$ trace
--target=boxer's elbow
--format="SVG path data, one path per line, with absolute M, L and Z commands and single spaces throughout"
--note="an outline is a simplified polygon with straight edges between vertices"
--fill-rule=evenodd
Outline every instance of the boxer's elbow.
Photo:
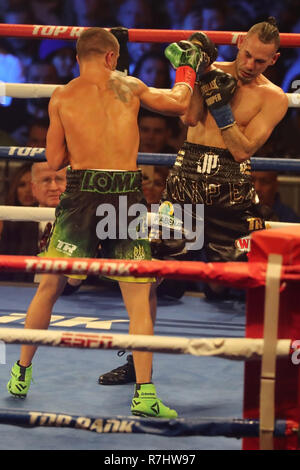
M 187 93 L 178 97 L 177 95 L 170 106 L 173 107 L 175 113 L 181 117 L 188 114 L 190 103 L 191 96 L 190 91 L 187 91 Z M 184 91 L 186 91 L 186 87 L 184 87 Z
M 255 142 L 251 141 L 243 135 L 237 134 L 235 126 L 222 131 L 223 140 L 227 148 L 230 152 L 236 162 L 241 163 L 251 158 L 257 149 Z
M 259 145 L 257 141 L 251 140 L 244 138 L 241 143 L 241 145 L 233 146 L 232 152 L 231 152 L 235 160 L 236 161 L 240 163 L 250 159 L 255 153 L 259 147 Z
M 52 152 L 46 148 L 46 158 L 49 166 L 52 170 L 57 171 L 63 168 L 68 165 L 69 160 L 68 155 L 65 151 L 60 153 L 58 152 Z
M 252 152 L 248 152 L 239 150 L 237 151 L 231 150 L 231 153 L 233 157 L 236 162 L 241 163 L 245 161 L 250 159 L 252 155 Z
M 198 124 L 199 120 L 198 117 L 191 115 L 187 113 L 183 113 L 185 114 L 181 116 L 181 120 L 185 126 L 190 127 L 194 127 Z
M 57 172 L 60 166 L 60 160 L 56 157 L 58 156 L 52 156 L 50 152 L 46 150 L 46 159 L 48 163 L 48 166 L 53 170 Z
M 181 115 L 181 119 L 184 124 L 188 127 L 196 127 L 199 122 L 204 121 L 205 117 L 204 108 L 199 106 L 189 105 L 186 110 L 186 111 L 182 117 Z
M 58 171 L 64 167 L 66 165 L 62 165 L 62 163 L 54 162 L 56 163 L 51 162 L 51 163 L 48 161 L 49 166 L 52 170 L 57 171 Z

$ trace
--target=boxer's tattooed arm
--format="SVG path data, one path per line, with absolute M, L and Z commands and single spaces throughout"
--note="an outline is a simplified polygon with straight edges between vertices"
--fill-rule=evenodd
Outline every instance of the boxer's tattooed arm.
M 133 90 L 137 88 L 138 85 L 134 83 L 129 83 L 124 80 L 120 78 L 114 77 L 115 78 L 111 78 L 108 82 L 108 89 L 113 91 L 115 95 L 116 98 L 125 103 L 129 103 L 131 100 L 133 96 Z

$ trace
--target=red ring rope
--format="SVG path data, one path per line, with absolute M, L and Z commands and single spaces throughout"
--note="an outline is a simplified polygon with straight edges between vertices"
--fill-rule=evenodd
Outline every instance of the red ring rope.
M 99 259 L 85 258 L 42 258 L 34 256 L 22 256 L 0 255 L 0 271 L 21 272 L 74 274 L 97 275 L 113 276 L 160 277 L 179 279 L 202 280 L 208 282 L 212 281 L 239 288 L 251 288 L 265 285 L 267 263 L 263 262 L 239 262 L 213 263 L 178 261 L 146 261 Z M 300 277 L 300 265 L 282 266 L 281 280 L 299 281 Z
M 33 25 L 21 24 L 0 24 L 0 36 L 22 37 L 29 38 L 70 39 L 76 40 L 83 30 L 87 29 L 86 27 L 72 26 Z M 191 30 L 163 30 L 155 29 L 151 30 L 141 29 L 128 29 L 129 41 L 134 42 L 171 42 L 186 39 L 195 31 Z M 244 32 L 220 31 L 203 31 L 217 44 L 222 44 L 227 45 L 236 44 L 238 37 L 247 34 Z M 294 33 L 280 33 L 281 47 L 296 47 L 300 46 L 300 34 Z

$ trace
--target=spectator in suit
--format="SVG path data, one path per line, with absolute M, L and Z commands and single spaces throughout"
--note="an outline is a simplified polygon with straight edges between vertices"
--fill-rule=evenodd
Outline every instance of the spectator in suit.
M 277 172 L 273 171 L 252 171 L 252 177 L 253 183 L 263 211 L 267 213 L 266 219 L 282 222 L 293 223 L 300 223 L 300 217 L 287 205 L 282 202 L 280 198 L 278 176 Z
M 0 253 L 8 255 L 27 255 L 36 256 L 40 251 L 40 243 L 42 240 L 45 229 L 47 226 L 47 222 L 16 222 L 4 221 L 3 228 L 0 244 Z M 41 162 L 32 164 L 31 175 L 31 183 L 32 193 L 40 207 L 57 207 L 61 193 L 65 190 L 66 182 L 66 169 L 55 171 L 50 168 L 47 162 Z M 32 282 L 34 279 L 34 275 L 30 273 L 1 273 L 0 279 L 3 281 L 9 281 Z

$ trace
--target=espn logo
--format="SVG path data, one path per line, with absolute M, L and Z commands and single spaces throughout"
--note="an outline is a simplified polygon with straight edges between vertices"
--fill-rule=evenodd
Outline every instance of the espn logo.
M 249 236 L 245 236 L 247 237 L 243 237 L 235 241 L 235 245 L 238 250 L 242 252 L 250 252 L 251 244 L 251 237 Z

